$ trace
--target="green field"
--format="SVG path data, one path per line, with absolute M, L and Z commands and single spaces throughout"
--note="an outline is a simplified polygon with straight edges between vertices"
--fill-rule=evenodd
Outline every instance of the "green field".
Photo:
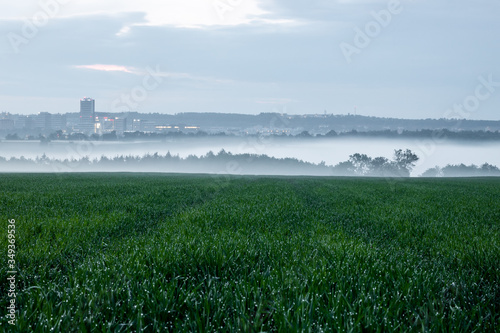
M 239 331 L 244 332 L 414 331 L 479 332 L 500 329 L 500 179 L 410 179 L 389 181 L 384 179 L 247 177 L 215 178 L 209 176 L 138 174 L 0 174 L 1 252 L 4 256 L 0 277 L 1 331 L 40 332 L 88 332 Z M 17 304 L 17 325 L 8 325 L 7 229 L 9 219 L 16 219 Z

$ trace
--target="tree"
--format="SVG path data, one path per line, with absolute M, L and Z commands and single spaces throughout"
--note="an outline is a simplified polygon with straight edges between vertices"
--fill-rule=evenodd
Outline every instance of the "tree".
M 68 138 L 70 140 L 80 140 L 78 141 L 88 140 L 88 136 L 83 133 L 71 133 Z
M 469 166 L 466 165 L 462 163 L 458 165 L 451 165 L 449 164 L 442 169 L 443 176 L 446 177 L 468 177 L 477 176 L 478 174 L 478 168 L 477 166 L 473 164 Z
M 334 130 L 331 130 L 323 136 L 327 137 L 336 137 L 338 135 Z
M 333 170 L 334 175 L 343 176 L 354 176 L 355 174 L 355 168 L 351 161 L 346 161 L 338 163 L 335 167 L 334 165 Z
M 431 168 L 429 169 L 424 172 L 421 176 L 422 177 L 441 177 L 443 174 L 441 169 L 439 166 L 435 166 L 437 167 Z
M 48 138 L 51 140 L 59 140 L 63 138 L 63 132 L 62 130 L 58 130 L 58 131 L 51 133 Z
M 366 154 L 362 154 L 356 153 L 357 154 L 350 155 L 349 158 L 349 162 L 351 162 L 354 168 L 355 173 L 359 175 L 365 175 L 370 172 L 372 159 L 368 156 Z
M 103 141 L 115 141 L 117 140 L 117 136 L 116 131 L 111 131 L 113 132 L 103 134 L 102 137 Z
M 309 132 L 305 130 L 306 131 L 302 131 L 299 135 L 298 133 L 297 137 L 306 138 L 312 137 L 312 136 Z
M 500 175 L 500 169 L 497 167 L 493 165 L 487 164 L 489 163 L 484 163 L 481 167 L 481 175 Z
M 48 138 L 40 134 L 39 136 L 40 144 L 45 145 L 47 145 L 51 140 Z
M 383 157 L 376 157 L 371 160 L 370 165 L 370 173 L 375 176 L 383 176 L 387 174 L 385 173 L 390 173 L 394 170 L 393 164 L 395 163 L 390 162 L 387 158 Z
M 400 175 L 403 176 L 409 177 L 411 171 L 415 165 L 415 164 L 420 158 L 409 149 L 404 150 L 400 149 L 394 151 L 394 161 L 398 170 Z
M 9 134 L 4 138 L 7 140 L 21 140 L 21 138 L 17 135 L 19 134 L 15 133 L 13 134 Z

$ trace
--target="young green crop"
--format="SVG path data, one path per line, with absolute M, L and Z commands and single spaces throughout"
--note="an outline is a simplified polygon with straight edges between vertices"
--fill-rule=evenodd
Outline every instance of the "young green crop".
M 454 331 L 494 331 L 500 324 L 500 179 L 408 179 L 389 183 L 382 179 L 251 177 L 231 177 L 218 182 L 211 176 L 140 174 L 69 174 L 65 175 L 1 175 L 0 215 L 5 231 L 8 218 L 17 220 L 18 266 L 17 325 L 11 328 L 3 315 L 1 324 L 6 330 L 43 332 L 56 331 L 70 332 L 191 331 L 209 332 L 232 331 Z M 6 309 L 7 271 L 3 265 L 0 274 L 0 308 Z M 2 237 L 0 247 L 7 250 L 7 237 Z

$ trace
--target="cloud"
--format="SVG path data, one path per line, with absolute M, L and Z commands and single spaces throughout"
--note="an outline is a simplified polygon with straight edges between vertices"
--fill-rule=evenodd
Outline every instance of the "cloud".
M 145 13 L 145 22 L 137 22 L 132 25 L 140 25 L 159 26 L 168 25 L 180 27 L 227 26 L 248 24 L 268 13 L 262 9 L 259 0 L 171 0 L 167 1 L 147 0 L 109 0 L 105 1 L 97 0 L 54 0 L 52 1 L 41 1 L 37 6 L 32 3 L 27 6 L 4 2 L 0 2 L 0 19 L 32 19 L 41 13 L 47 14 L 50 18 L 57 17 L 61 18 L 78 16 L 97 15 L 115 15 L 119 13 Z M 270 23 L 281 23 L 281 21 L 266 20 Z M 125 28 L 122 32 L 128 30 Z
M 78 69 L 91 70 L 105 72 L 119 72 L 141 76 L 153 75 L 157 77 L 166 78 L 174 80 L 187 80 L 204 82 L 213 83 L 230 83 L 235 82 L 232 80 L 219 78 L 194 75 L 187 73 L 173 72 L 169 72 L 161 71 L 159 65 L 155 68 L 148 67 L 144 69 L 128 66 L 109 64 L 95 64 L 91 65 L 77 65 L 72 67 Z
M 97 64 L 93 65 L 79 65 L 75 66 L 75 68 L 80 69 L 87 69 L 99 71 L 111 72 L 115 71 L 119 72 L 123 72 L 132 74 L 136 74 L 135 70 L 132 69 L 125 66 L 115 65 L 110 65 Z

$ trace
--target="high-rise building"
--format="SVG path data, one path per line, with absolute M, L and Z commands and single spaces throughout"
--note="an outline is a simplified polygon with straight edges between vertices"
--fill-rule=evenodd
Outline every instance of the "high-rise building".
M 52 130 L 65 130 L 67 125 L 66 115 L 64 114 L 52 114 L 51 122 L 52 128 Z
M 89 135 L 95 133 L 95 100 L 90 98 L 86 97 L 80 100 L 80 131 L 85 134 Z
M 50 113 L 46 112 L 40 112 L 37 116 L 35 120 L 35 128 L 40 130 L 43 131 L 50 131 L 52 128 L 52 116 Z

